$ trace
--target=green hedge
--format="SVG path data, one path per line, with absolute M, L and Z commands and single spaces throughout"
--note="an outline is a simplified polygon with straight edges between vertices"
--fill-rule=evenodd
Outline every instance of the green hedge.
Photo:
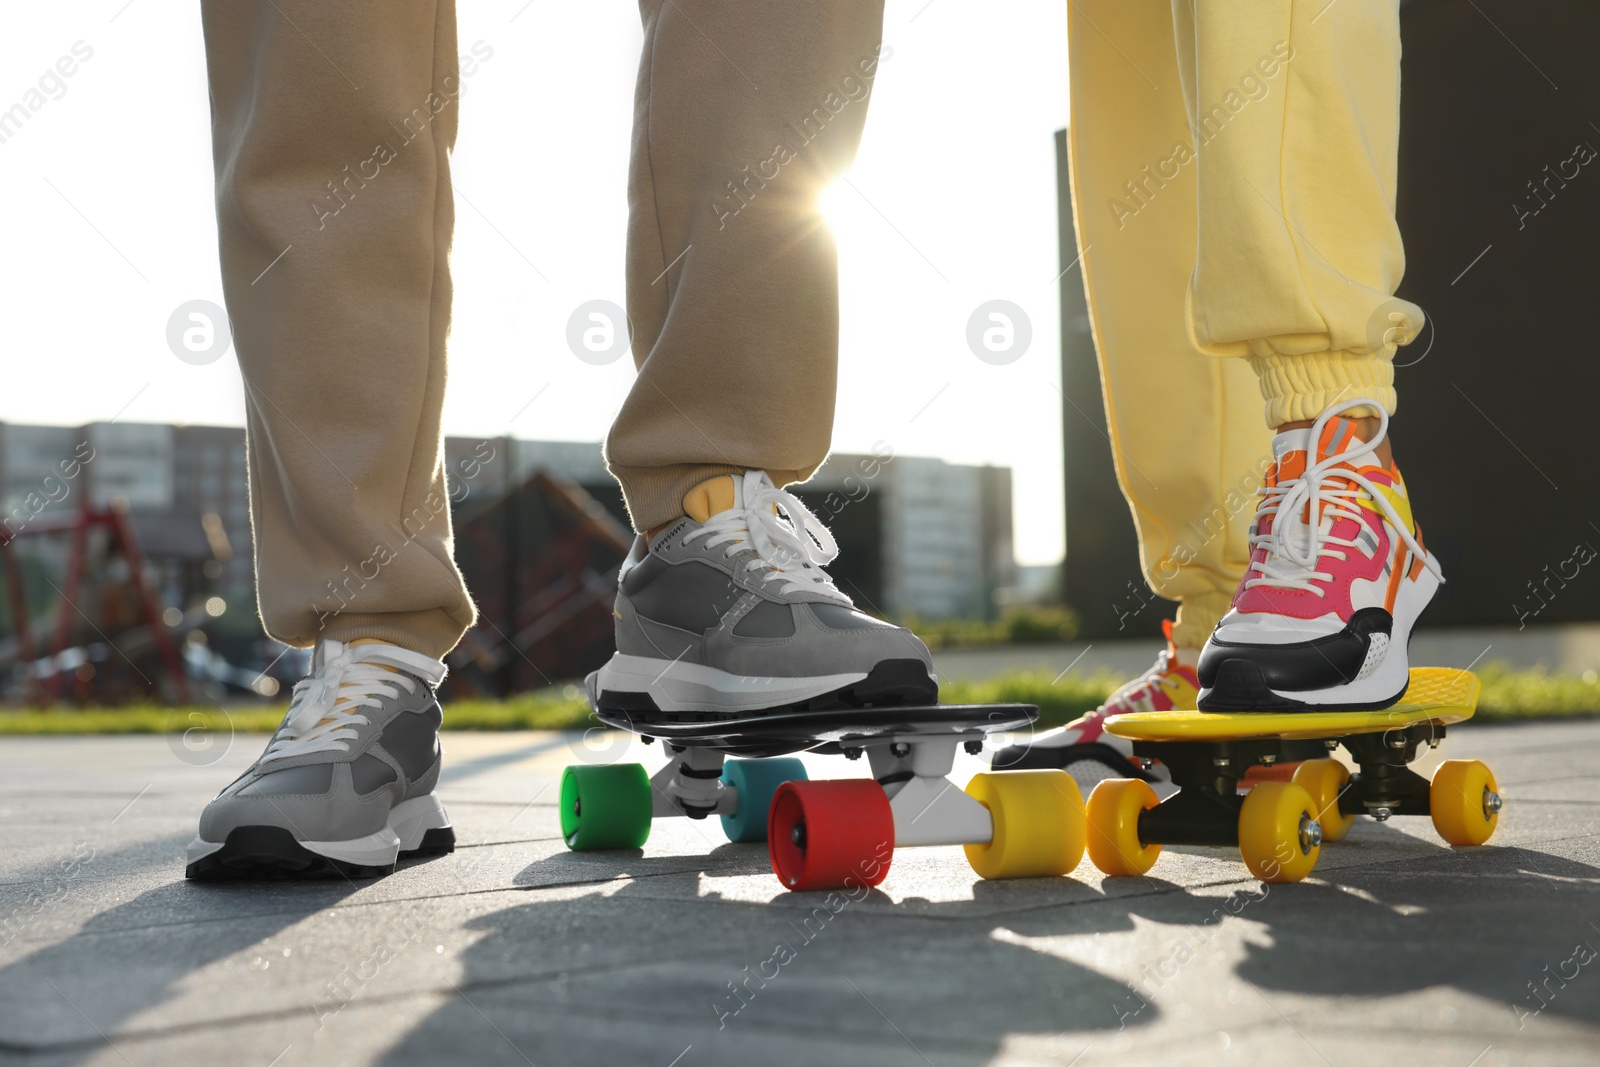
M 932 649 L 963 647 L 985 647 L 1009 645 L 1051 644 L 1072 641 L 1079 629 L 1079 618 L 1070 608 L 1056 607 L 1023 606 L 1009 609 L 996 621 L 948 620 L 923 620 L 911 614 L 899 620 L 920 637 Z
M 1529 718 L 1546 718 L 1600 714 L 1600 674 L 1590 669 L 1581 676 L 1548 674 L 1542 670 L 1516 671 L 1502 664 L 1491 663 L 1477 671 L 1484 685 L 1476 718 L 1485 721 L 1502 721 Z
M 49 709 L 0 712 L 0 735 L 179 733 L 191 730 L 249 733 L 271 733 L 278 727 L 288 707 L 283 705 L 223 709 L 194 707 L 176 708 L 137 706 L 115 709 Z M 453 730 L 558 730 L 594 725 L 587 706 L 575 686 L 555 687 L 503 701 L 467 700 L 449 702 L 444 727 Z

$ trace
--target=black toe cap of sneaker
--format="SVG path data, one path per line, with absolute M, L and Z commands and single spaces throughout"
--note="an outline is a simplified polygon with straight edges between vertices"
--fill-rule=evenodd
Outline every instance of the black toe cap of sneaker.
M 1272 691 L 1302 692 L 1330 688 L 1354 682 L 1362 669 L 1375 636 L 1389 637 L 1394 619 L 1387 610 L 1374 607 L 1357 610 L 1341 632 L 1301 642 L 1285 644 L 1259 644 L 1223 641 L 1213 636 L 1202 651 L 1196 670 L 1202 688 L 1199 709 L 1210 711 L 1236 711 L 1295 706 Z

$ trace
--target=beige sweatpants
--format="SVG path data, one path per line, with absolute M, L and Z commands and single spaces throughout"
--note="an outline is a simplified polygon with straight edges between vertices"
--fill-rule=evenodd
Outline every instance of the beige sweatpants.
M 260 611 L 268 634 L 291 645 L 371 636 L 441 657 L 474 622 L 474 609 L 454 562 L 440 427 L 451 303 L 448 260 L 454 217 L 449 171 L 461 90 L 453 0 L 204 0 L 202 6 L 211 92 L 219 238 L 224 289 L 246 391 L 250 487 Z M 641 530 L 676 516 L 686 489 L 716 474 L 764 467 L 781 482 L 808 478 L 826 456 L 832 428 L 837 348 L 836 254 L 816 206 L 817 193 L 854 158 L 878 64 L 882 0 L 787 0 L 779 5 L 712 0 L 641 0 L 645 30 L 629 185 L 628 306 L 639 377 L 607 440 L 607 458 Z
M 1394 411 L 1393 351 L 1416 336 L 1423 320 L 1420 308 L 1392 297 L 1404 270 L 1403 250 L 1394 215 L 1400 88 L 1398 0 L 1072 0 L 1068 12 L 1071 90 L 1070 154 L 1076 227 L 1119 480 L 1136 520 L 1145 579 L 1158 595 L 1181 601 L 1174 638 L 1179 647 L 1198 648 L 1227 608 L 1247 562 L 1255 493 L 1271 458 L 1270 427 L 1316 416 L 1336 402 L 1365 396 Z

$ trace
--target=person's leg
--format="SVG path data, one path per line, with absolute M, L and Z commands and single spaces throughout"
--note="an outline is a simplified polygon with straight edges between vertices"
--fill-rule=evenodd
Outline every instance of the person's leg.
M 803 0 L 774 6 L 699 0 L 641 0 L 645 39 L 637 90 L 629 196 L 627 300 L 638 379 L 607 438 L 607 462 L 622 485 L 636 530 L 645 531 L 683 513 L 681 500 L 692 487 L 714 475 L 764 468 L 779 486 L 808 478 L 828 453 L 834 416 L 838 330 L 836 246 L 817 204 L 820 192 L 852 163 L 863 130 L 871 88 L 879 72 L 882 1 Z
M 322 639 L 380 638 L 437 658 L 451 649 L 474 620 L 473 608 L 453 559 L 440 427 L 451 294 L 447 260 L 454 221 L 447 158 L 455 138 L 459 88 L 452 0 L 395 6 L 371 0 L 329 3 L 216 0 L 202 5 L 212 100 L 221 273 L 246 395 L 250 484 L 260 611 L 269 635 L 300 647 Z
M 1168 0 L 1083 0 L 1068 7 L 1071 85 L 1070 162 L 1083 273 L 1119 481 L 1135 518 L 1145 579 L 1156 594 L 1181 602 L 1173 642 L 1192 659 L 1224 611 L 1248 560 L 1249 502 L 1271 457 L 1269 436 L 1250 416 L 1258 397 L 1254 376 L 1239 361 L 1205 360 L 1196 351 L 1184 327 L 1184 303 L 1196 249 L 1196 162 L 1185 112 Z
M 1404 270 L 1404 252 L 1394 213 L 1399 124 L 1400 48 L 1398 5 L 1392 0 L 1272 0 L 1202 5 L 1173 0 L 1190 110 L 1198 144 L 1199 242 L 1189 293 L 1187 320 L 1197 348 L 1210 355 L 1246 357 L 1260 377 L 1268 427 L 1315 418 L 1336 403 L 1361 396 L 1394 411 L 1393 355 L 1396 346 L 1413 340 L 1424 319 L 1419 307 L 1393 297 Z
M 628 309 L 639 376 L 606 441 L 608 463 L 623 489 L 639 541 L 622 572 L 616 605 L 618 654 L 591 679 L 591 695 L 605 705 L 732 708 L 932 701 L 937 693 L 926 648 L 909 632 L 859 613 L 820 568 L 834 557 L 832 539 L 782 486 L 809 477 L 828 454 L 835 401 L 838 307 L 835 243 L 819 211 L 818 196 L 854 159 L 881 53 L 882 1 L 799 0 L 779 5 L 733 4 L 704 0 L 642 0 L 645 40 L 638 86 L 630 186 Z
M 1271 457 L 1270 436 L 1255 419 L 1259 394 L 1255 377 L 1242 361 L 1208 359 L 1195 350 L 1184 324 L 1185 296 L 1196 251 L 1196 164 L 1178 68 L 1170 0 L 1077 0 L 1068 7 L 1070 91 L 1069 156 L 1080 257 L 1117 474 L 1137 529 L 1144 579 L 1156 594 L 1180 602 L 1167 644 L 1152 669 L 1115 692 L 1101 708 L 1068 725 L 996 754 L 996 767 L 1068 767 L 1085 785 L 1109 773 L 1125 773 L 1130 745 L 1102 731 L 1103 718 L 1121 712 L 1193 707 L 1199 688 L 1194 669 L 1200 649 L 1225 611 L 1248 561 L 1252 502 Z
M 1227 710 L 1303 706 L 1387 706 L 1405 693 L 1410 628 L 1438 585 L 1438 562 L 1422 547 L 1407 495 L 1384 438 L 1395 403 L 1392 356 L 1421 329 L 1421 309 L 1394 297 L 1405 263 L 1394 215 L 1401 57 L 1397 4 L 1392 0 L 1256 0 L 1200 5 L 1174 0 L 1174 17 L 1198 164 L 1198 251 L 1188 293 L 1186 321 L 1196 347 L 1208 355 L 1246 358 L 1259 377 L 1276 459 L 1258 505 L 1252 563 L 1199 662 L 1202 709 Z
M 473 622 L 473 608 L 454 563 L 440 428 L 451 295 L 447 262 L 453 219 L 448 170 L 459 96 L 453 0 L 392 5 L 376 0 L 208 0 L 202 6 L 211 92 L 219 238 L 224 287 L 245 388 L 251 499 L 260 611 L 267 633 L 288 645 L 316 645 L 312 682 L 297 687 L 289 715 L 259 762 L 206 808 L 189 855 L 191 877 L 216 877 L 264 866 L 286 871 L 378 873 L 392 868 L 398 851 L 450 847 L 449 820 L 431 792 L 439 771 L 437 686 L 445 671 L 440 659 Z

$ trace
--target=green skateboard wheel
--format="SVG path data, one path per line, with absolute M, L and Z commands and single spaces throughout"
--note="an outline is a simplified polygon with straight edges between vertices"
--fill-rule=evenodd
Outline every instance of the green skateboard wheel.
M 641 847 L 649 836 L 651 825 L 651 787 L 645 769 L 638 762 L 626 764 L 569 766 L 563 772 L 560 790 L 560 819 L 563 838 L 570 849 L 577 851 L 605 849 L 633 849 Z
M 771 800 L 778 787 L 786 781 L 806 781 L 808 777 L 802 761 L 797 758 L 769 758 L 765 759 L 731 759 L 724 764 L 721 780 L 725 786 L 736 791 L 738 802 L 736 814 L 721 816 L 722 826 L 729 840 L 738 844 L 766 841 Z

